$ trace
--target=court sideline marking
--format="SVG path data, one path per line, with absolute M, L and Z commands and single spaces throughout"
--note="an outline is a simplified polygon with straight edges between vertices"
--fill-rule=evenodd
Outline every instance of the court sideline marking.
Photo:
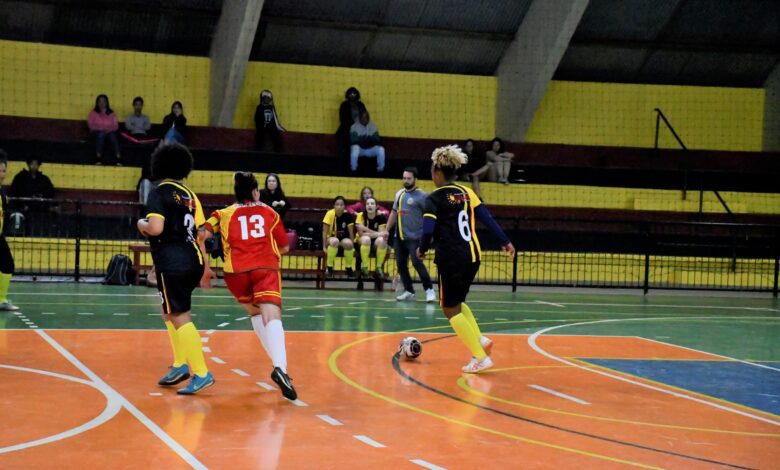
M 93 382 L 98 389 L 107 396 L 116 400 L 158 438 L 193 468 L 200 470 L 207 470 L 206 466 L 136 407 L 127 399 L 116 391 L 85 365 L 69 351 L 44 331 L 40 330 L 34 330 L 38 335 L 70 362 Z
M 542 355 L 559 362 L 593 373 L 663 393 L 702 404 L 735 414 L 741 415 L 749 418 L 771 424 L 776 426 L 780 426 L 780 422 L 767 418 L 696 397 L 642 382 L 601 370 L 583 366 L 577 363 L 554 355 L 541 348 L 537 343 L 537 339 L 542 335 L 551 331 L 567 327 L 607 323 L 611 323 L 621 321 L 668 321 L 669 317 L 652 317 L 648 318 L 616 319 L 590 321 L 553 326 L 537 331 L 528 337 L 528 344 L 533 350 Z M 724 317 L 685 317 L 684 320 L 699 319 L 721 319 Z

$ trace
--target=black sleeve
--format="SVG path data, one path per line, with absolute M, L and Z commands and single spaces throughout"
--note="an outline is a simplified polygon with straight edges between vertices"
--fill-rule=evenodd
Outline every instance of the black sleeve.
M 165 217 L 165 210 L 163 202 L 160 196 L 157 187 L 149 193 L 146 204 L 146 213 L 145 217 L 148 218 L 150 214 L 156 214 Z
M 12 182 L 10 187 L 9 192 L 12 197 L 21 197 L 21 193 L 22 193 L 21 189 L 22 184 L 21 183 L 22 172 L 15 174 Z M 3 206 L 6 206 L 5 196 L 5 192 L 3 192 Z
M 341 105 L 339 111 L 339 117 L 341 126 L 345 126 L 348 128 L 351 126 L 352 122 L 350 105 L 349 101 L 344 101 Z
M 261 106 L 257 105 L 254 117 L 255 126 L 256 130 L 257 130 L 261 129 L 264 125 L 264 121 L 262 117 L 262 113 Z
M 53 185 L 49 177 L 45 175 L 40 175 L 42 179 L 41 183 L 43 187 L 43 197 L 50 199 L 54 198 L 55 190 Z

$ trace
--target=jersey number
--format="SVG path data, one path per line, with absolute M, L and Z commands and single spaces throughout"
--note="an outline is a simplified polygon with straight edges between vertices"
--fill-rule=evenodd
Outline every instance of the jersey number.
M 461 210 L 458 216 L 458 224 L 461 237 L 466 241 L 471 241 L 472 237 L 469 222 L 469 218 L 467 213 L 465 210 Z
M 241 226 L 241 236 L 242 240 L 248 240 L 250 236 L 253 238 L 261 238 L 265 236 L 264 223 L 264 218 L 260 215 L 255 214 L 250 217 L 247 222 L 247 216 L 240 216 L 238 219 Z M 251 223 L 253 227 L 251 231 L 248 228 Z
M 184 217 L 184 225 L 187 231 L 187 237 L 189 242 L 194 242 L 193 233 L 195 229 L 195 220 L 192 214 L 186 214 Z

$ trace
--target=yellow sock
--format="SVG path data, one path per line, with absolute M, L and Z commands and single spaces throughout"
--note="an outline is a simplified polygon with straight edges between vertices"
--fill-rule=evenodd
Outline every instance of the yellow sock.
M 480 329 L 472 312 L 469 306 L 465 303 L 461 303 L 461 312 L 468 321 L 473 330 L 476 332 L 478 337 L 482 336 Z
M 466 346 L 474 357 L 478 359 L 483 359 L 486 355 L 479 341 L 479 336 L 472 328 L 468 320 L 460 313 L 449 319 L 450 323 L 460 339 Z
M 202 344 L 200 336 L 195 326 L 192 322 L 188 322 L 177 329 L 178 342 L 192 371 L 200 377 L 205 377 L 208 371 L 202 349 Z
M 362 245 L 361 243 L 360 247 L 360 251 L 362 266 L 368 269 L 369 265 L 370 249 L 370 245 Z
M 165 321 L 165 323 L 168 333 L 174 356 L 174 360 L 173 367 L 179 367 L 186 363 L 186 358 L 181 349 L 178 339 L 178 335 L 174 325 L 171 321 Z
M 387 254 L 387 248 L 377 248 L 376 251 L 376 263 L 377 267 L 381 267 L 383 264 Z
M 326 266 L 332 268 L 334 265 L 336 256 L 338 251 L 338 247 L 328 246 L 327 249 L 327 253 Z
M 344 250 L 344 256 L 345 268 L 352 268 L 354 264 L 354 249 L 345 250 L 347 249 Z
M 12 275 L 5 273 L 0 273 L 0 303 L 7 302 L 7 295 L 10 287 L 10 283 Z

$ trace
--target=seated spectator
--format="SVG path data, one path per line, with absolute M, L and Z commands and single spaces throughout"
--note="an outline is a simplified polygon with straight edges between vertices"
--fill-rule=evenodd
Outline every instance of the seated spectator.
M 147 133 L 151 127 L 150 120 L 148 116 L 142 113 L 144 102 L 143 98 L 139 96 L 134 98 L 133 103 L 134 112 L 128 115 L 125 120 L 124 124 L 126 131 L 121 133 L 122 137 L 133 143 L 140 144 L 147 144 L 154 143 L 159 139 L 150 139 Z
M 345 93 L 345 99 L 340 106 L 339 113 L 340 124 L 336 134 L 339 147 L 339 156 L 346 157 L 350 146 L 350 131 L 351 127 L 359 118 L 361 114 L 367 110 L 365 105 L 360 99 L 360 93 L 358 89 L 354 87 L 349 87 Z
M 110 107 L 108 98 L 104 93 L 97 96 L 94 108 L 89 114 L 87 120 L 87 124 L 90 130 L 92 138 L 94 138 L 96 143 L 96 164 L 101 166 L 104 143 L 107 139 L 116 158 L 116 165 L 121 166 L 121 157 L 119 145 L 116 134 L 119 126 L 117 116 Z
M 505 150 L 503 142 L 500 138 L 496 137 L 491 141 L 491 150 L 487 151 L 486 156 L 488 162 L 492 163 L 492 167 L 489 172 L 488 181 L 497 181 L 504 184 L 509 184 L 509 177 L 511 169 L 511 165 L 514 158 L 514 154 Z
M 460 179 L 471 182 L 472 188 L 477 195 L 481 197 L 480 192 L 480 181 L 486 178 L 493 163 L 486 161 L 485 154 L 476 149 L 473 139 L 467 139 L 463 147 L 463 152 L 467 155 L 468 159 L 467 164 L 461 168 Z
M 365 201 L 369 198 L 374 198 L 374 190 L 370 187 L 366 186 L 361 189 L 360 197 L 359 201 L 348 206 L 346 210 L 350 213 L 356 215 L 361 212 L 365 211 Z M 377 204 L 377 210 L 386 216 L 389 214 L 389 210 Z
M 183 107 L 180 101 L 175 101 L 171 107 L 171 113 L 165 116 L 162 123 L 163 135 L 160 145 L 164 145 L 176 142 L 185 145 L 184 133 L 186 129 L 187 120 L 183 113 Z
M 384 277 L 384 273 L 382 267 L 387 254 L 387 247 L 388 233 L 386 229 L 387 220 L 387 216 L 378 211 L 377 201 L 372 197 L 368 197 L 365 202 L 365 210 L 360 212 L 357 216 L 355 226 L 358 232 L 358 240 L 360 244 L 361 266 L 362 276 L 367 277 L 369 273 L 368 266 L 368 262 L 371 250 L 374 249 L 376 254 L 376 276 L 380 278 Z
M 31 157 L 27 159 L 27 168 L 20 171 L 13 179 L 10 190 L 10 195 L 15 198 L 36 198 L 53 199 L 55 192 L 54 187 L 50 179 L 40 171 L 42 160 L 37 157 Z M 23 201 L 17 205 L 24 214 L 30 211 L 46 211 L 52 206 L 45 203 L 39 203 L 27 201 Z
M 365 110 L 360 116 L 359 120 L 353 124 L 350 130 L 351 151 L 350 152 L 350 165 L 353 172 L 357 170 L 359 157 L 376 157 L 377 161 L 377 173 L 383 173 L 385 165 L 385 150 L 382 145 L 378 130 L 374 123 L 370 119 L 370 114 Z
M 291 206 L 284 193 L 279 176 L 275 173 L 269 173 L 265 180 L 265 186 L 260 192 L 260 201 L 272 207 L 279 215 L 283 222 L 286 213 L 291 207 Z
M 260 104 L 257 106 L 254 118 L 256 130 L 255 139 L 255 149 L 262 150 L 266 138 L 270 136 L 273 146 L 273 150 L 278 153 L 282 151 L 281 132 L 286 131 L 280 124 L 273 99 L 272 93 L 268 90 L 263 90 L 260 95 Z
M 333 275 L 333 270 L 335 263 L 335 259 L 338 253 L 339 247 L 343 249 L 344 261 L 346 274 L 351 277 L 354 275 L 353 265 L 354 259 L 354 216 L 345 211 L 345 198 L 342 196 L 337 196 L 334 200 L 334 208 L 329 210 L 325 215 L 322 222 L 322 237 L 324 250 L 327 256 L 326 261 L 326 275 L 330 277 Z

